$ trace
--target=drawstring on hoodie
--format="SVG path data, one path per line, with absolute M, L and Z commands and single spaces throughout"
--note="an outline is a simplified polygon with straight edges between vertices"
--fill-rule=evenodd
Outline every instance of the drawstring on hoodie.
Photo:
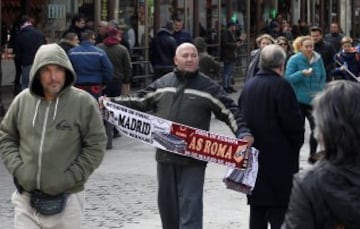
M 33 127 L 35 126 L 35 121 L 37 117 L 39 107 L 41 100 L 42 99 L 39 99 L 36 105 L 35 111 L 35 115 L 34 115 L 32 123 Z
M 53 122 L 55 119 L 57 114 L 57 110 L 59 101 L 59 97 L 56 98 L 56 99 L 54 111 L 53 118 Z
M 41 99 L 39 99 L 36 105 L 35 111 L 35 115 L 34 115 L 32 123 L 33 127 L 35 126 L 35 122 L 38 114 L 39 106 L 41 102 Z M 56 118 L 58 107 L 59 101 L 59 97 L 56 98 L 56 99 L 54 111 L 53 116 L 53 122 Z

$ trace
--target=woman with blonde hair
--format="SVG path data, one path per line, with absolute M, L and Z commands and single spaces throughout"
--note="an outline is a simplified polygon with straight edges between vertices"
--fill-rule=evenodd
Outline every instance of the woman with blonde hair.
M 295 38 L 295 41 L 294 39 L 292 46 L 293 44 L 293 49 L 294 53 L 295 53 L 299 52 L 300 48 L 301 42 L 304 38 L 306 36 L 297 36 L 299 37 Z
M 312 114 L 312 107 L 311 103 L 316 93 L 320 91 L 324 88 L 326 79 L 326 73 L 323 61 L 320 54 L 314 51 L 314 40 L 309 36 L 303 36 L 296 38 L 293 44 L 294 48 L 297 52 L 288 60 L 285 72 L 285 77 L 291 84 L 294 90 L 304 119 L 308 119 L 311 128 L 310 143 L 310 150 L 309 163 L 314 163 L 317 159 L 316 151 L 317 147 L 317 142 L 314 136 L 314 130 L 315 126 Z

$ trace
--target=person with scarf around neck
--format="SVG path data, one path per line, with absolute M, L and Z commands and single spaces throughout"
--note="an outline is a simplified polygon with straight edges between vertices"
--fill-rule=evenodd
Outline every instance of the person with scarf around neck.
M 112 97 L 120 96 L 122 94 L 126 95 L 130 93 L 130 85 L 132 78 L 131 79 L 132 73 L 132 67 L 131 62 L 130 55 L 126 47 L 121 44 L 121 35 L 120 31 L 115 28 L 113 28 L 108 31 L 108 35 L 103 42 L 97 45 L 100 49 L 104 50 L 112 64 L 114 71 L 113 79 L 107 84 L 104 92 L 107 96 Z
M 204 130 L 209 130 L 212 114 L 218 119 L 226 123 L 237 137 L 242 138 L 248 141 L 250 147 L 254 140 L 235 103 L 226 93 L 219 84 L 199 71 L 199 57 L 196 47 L 190 43 L 183 43 L 176 50 L 174 61 L 177 67 L 174 71 L 166 74 L 132 96 L 122 96 L 109 99 L 112 101 L 144 112 L 151 112 L 158 117 Z M 175 228 L 190 229 L 203 229 L 203 188 L 205 177 L 206 162 L 180 155 L 175 154 L 161 149 L 156 149 L 157 172 L 158 182 L 158 206 L 163 229 Z
M 334 78 L 334 79 L 339 80 L 343 79 L 358 82 L 357 77 L 359 76 L 360 70 L 360 54 L 352 44 L 353 42 L 352 38 L 348 36 L 346 36 L 341 39 L 341 46 L 342 50 L 337 53 L 334 57 L 335 67 L 332 71 L 331 74 Z
M 105 51 L 114 68 L 114 72 L 113 79 L 107 83 L 103 94 L 110 97 L 114 97 L 122 95 L 130 95 L 130 86 L 132 78 L 132 68 L 130 56 L 128 49 L 120 43 L 122 38 L 121 33 L 117 28 L 113 28 L 108 31 L 108 35 L 103 42 L 97 45 L 100 48 Z M 115 138 L 121 136 L 117 129 L 113 127 L 113 137 Z

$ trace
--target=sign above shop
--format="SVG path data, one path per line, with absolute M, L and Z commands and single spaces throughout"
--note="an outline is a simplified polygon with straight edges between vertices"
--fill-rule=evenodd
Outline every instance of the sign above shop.
M 48 18 L 51 19 L 61 19 L 65 18 L 66 14 L 66 8 L 64 4 L 49 4 L 48 7 Z

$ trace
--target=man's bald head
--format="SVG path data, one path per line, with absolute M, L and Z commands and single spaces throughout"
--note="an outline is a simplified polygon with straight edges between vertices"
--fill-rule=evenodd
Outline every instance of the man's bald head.
M 194 44 L 186 42 L 187 43 L 183 43 L 181 44 L 177 47 L 175 55 L 177 56 L 183 49 L 187 47 L 191 48 L 195 48 L 193 49 L 197 50 Z
M 177 67 L 178 71 L 194 72 L 198 70 L 199 68 L 199 59 L 198 52 L 194 44 L 190 43 L 183 43 L 177 47 L 174 59 L 174 62 Z

